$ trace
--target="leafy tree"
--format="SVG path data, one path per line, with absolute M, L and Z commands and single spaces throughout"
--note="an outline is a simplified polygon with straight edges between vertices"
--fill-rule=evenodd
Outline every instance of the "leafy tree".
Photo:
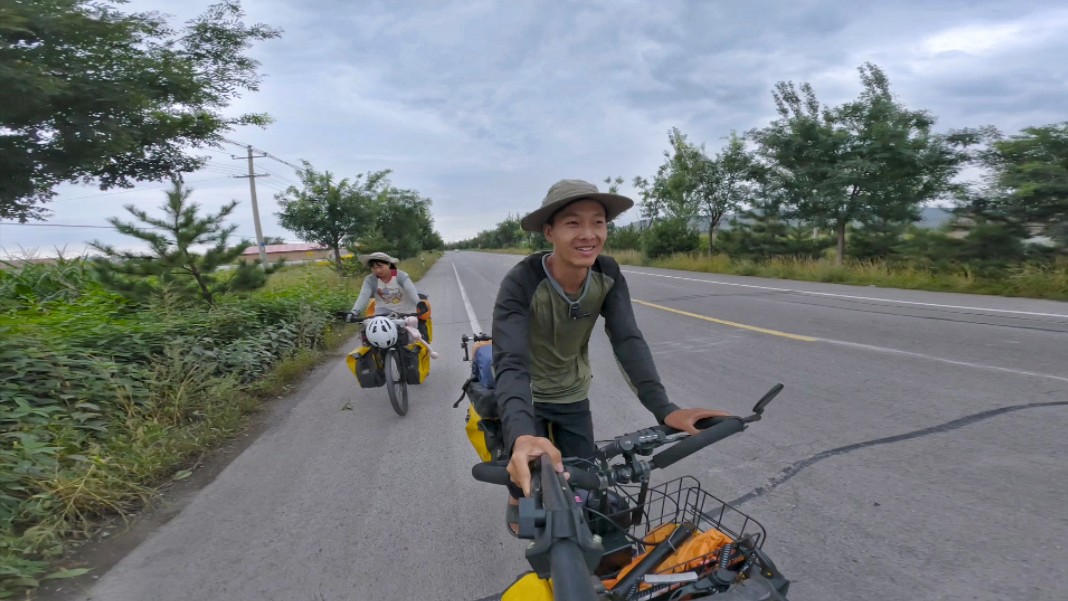
M 249 245 L 244 242 L 231 247 L 227 241 L 237 225 L 223 226 L 224 221 L 238 204 L 236 200 L 226 205 L 216 214 L 199 215 L 200 206 L 188 201 L 192 190 L 175 180 L 162 208 L 164 215 L 158 219 L 130 204 L 125 209 L 148 228 L 125 222 L 113 217 L 108 220 L 119 232 L 147 243 L 151 250 L 148 254 L 120 250 L 97 241 L 89 244 L 107 257 L 94 259 L 94 271 L 105 286 L 134 301 L 145 301 L 162 293 L 182 298 L 197 299 L 214 305 L 219 294 L 252 290 L 262 287 L 266 282 L 268 275 L 279 267 L 261 269 L 258 261 L 251 263 L 239 262 L 234 269 L 222 271 L 220 267 L 232 265 Z M 194 248 L 207 245 L 207 251 L 198 255 Z
M 389 170 L 358 174 L 354 180 L 344 179 L 337 181 L 330 171 L 318 172 L 305 160 L 302 169 L 297 171 L 303 187 L 291 186 L 275 196 L 282 210 L 276 214 L 281 225 L 296 234 L 299 239 L 324 245 L 333 250 L 336 268 L 341 269 L 341 249 L 355 245 L 361 235 L 369 232 L 375 222 L 374 203 L 388 186 Z
M 608 236 L 604 245 L 611 250 L 640 250 L 642 246 L 642 232 L 633 225 L 620 226 L 615 222 L 609 222 L 608 227 Z M 608 192 L 618 194 L 620 187 L 626 182 L 622 176 L 610 177 L 604 179 Z
M 752 199 L 757 168 L 753 157 L 746 151 L 743 139 L 732 132 L 725 148 L 713 158 L 702 165 L 703 169 L 696 174 L 698 213 L 708 221 L 709 251 L 710 255 L 715 251 L 716 239 L 720 223 L 727 214 L 736 212 Z
M 673 128 L 669 133 L 670 150 L 664 152 L 665 160 L 651 181 L 639 177 L 634 181 L 643 196 L 643 215 L 652 219 L 662 215 L 670 219 L 688 222 L 699 216 L 707 222 L 710 253 L 714 251 L 719 226 L 726 215 L 739 209 L 752 195 L 755 164 L 752 157 L 745 149 L 743 139 L 732 133 L 725 148 L 714 157 L 708 157 L 703 146 L 692 145 L 678 128 Z
M 708 160 L 702 149 L 689 143 L 685 135 L 677 127 L 668 132 L 670 149 L 663 152 L 665 160 L 651 181 L 637 176 L 633 182 L 642 197 L 642 215 L 654 221 L 663 216 L 669 220 L 687 223 L 697 216 L 699 210 L 698 197 L 700 190 L 700 183 L 705 171 L 709 169 Z
M 605 178 L 604 182 L 607 186 L 607 192 L 615 194 L 618 194 L 620 186 L 625 182 L 624 178 L 621 176 L 617 176 L 614 178 L 610 176 Z
M 631 184 L 638 190 L 638 195 L 640 199 L 637 204 L 642 218 L 649 221 L 650 225 L 655 223 L 664 212 L 664 202 L 654 192 L 651 182 L 642 176 L 636 176 Z
M 458 248 L 516 248 L 526 246 L 535 249 L 540 249 L 544 247 L 539 241 L 544 241 L 543 235 L 539 233 L 529 233 L 524 231 L 521 226 L 521 217 L 517 215 L 509 215 L 506 219 L 498 223 L 494 229 L 481 231 L 474 238 L 458 243 Z
M 244 14 L 237 0 L 223 0 L 176 32 L 155 13 L 123 14 L 111 6 L 120 0 L 6 0 L 0 10 L 0 88 L 11 101 L 0 104 L 0 218 L 42 219 L 47 212 L 43 205 L 55 195 L 54 186 L 65 181 L 99 182 L 101 189 L 132 186 L 134 181 L 160 181 L 201 167 L 207 158 L 185 155 L 184 149 L 218 145 L 224 133 L 239 125 L 266 125 L 268 116 L 251 113 L 228 118 L 221 113 L 243 92 L 258 90 L 259 64 L 246 54 L 252 42 L 278 37 L 279 31 L 261 24 L 244 25 Z
M 358 242 L 348 247 L 353 254 L 380 251 L 395 255 L 396 251 L 392 246 L 391 240 L 384 234 L 382 228 L 376 224 L 370 227 L 365 233 L 361 235 Z
M 996 184 L 1006 192 L 996 204 L 1018 222 L 1037 225 L 1042 232 L 1054 238 L 1062 246 L 1068 246 L 1068 122 L 1059 124 L 1025 128 L 1021 134 L 993 142 L 992 164 L 994 168 Z
M 361 245 L 372 250 L 386 250 L 393 253 L 399 258 L 413 257 L 423 250 L 433 250 L 443 248 L 445 244 L 433 227 L 433 219 L 430 213 L 431 200 L 422 196 L 414 190 L 400 189 L 387 185 L 377 196 L 371 206 L 374 222 L 378 224 L 386 243 L 384 248 L 371 248 L 365 244 Z
M 857 99 L 832 109 L 821 105 L 810 85 L 795 86 L 792 82 L 779 82 L 773 94 L 779 117 L 770 126 L 750 133 L 758 143 L 771 175 L 789 195 L 791 204 L 801 218 L 834 227 L 837 237 L 837 261 L 839 265 L 845 255 L 847 225 L 856 220 L 879 220 L 896 223 L 917 221 L 919 206 L 950 188 L 950 181 L 966 158 L 945 137 L 932 133 L 933 118 L 923 111 L 912 111 L 899 104 L 890 92 L 888 79 L 877 66 L 867 63 L 859 68 L 863 90 Z

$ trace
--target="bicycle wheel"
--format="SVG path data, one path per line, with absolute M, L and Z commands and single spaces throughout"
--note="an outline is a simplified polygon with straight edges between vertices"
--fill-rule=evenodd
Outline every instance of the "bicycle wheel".
M 393 408 L 398 415 L 402 416 L 406 415 L 408 408 L 408 395 L 407 386 L 399 352 L 395 349 L 390 349 L 386 352 L 385 365 L 386 388 Z

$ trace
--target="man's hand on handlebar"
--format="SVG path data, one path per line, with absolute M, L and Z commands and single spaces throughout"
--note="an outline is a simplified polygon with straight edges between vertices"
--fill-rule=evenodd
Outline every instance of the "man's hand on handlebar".
M 732 414 L 723 411 L 717 410 L 698 408 L 684 408 L 673 411 L 665 417 L 664 424 L 677 430 L 684 431 L 692 435 L 697 434 L 700 430 L 695 426 L 699 420 L 707 418 L 728 417 Z
M 554 447 L 550 439 L 528 435 L 518 436 L 514 444 L 507 470 L 513 483 L 522 489 L 525 496 L 529 496 L 531 485 L 530 461 L 547 454 L 550 458 L 556 471 L 564 474 L 564 468 L 560 451 Z

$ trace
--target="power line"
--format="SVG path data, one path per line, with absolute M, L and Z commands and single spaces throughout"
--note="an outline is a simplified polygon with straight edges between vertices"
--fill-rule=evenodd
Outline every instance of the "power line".
M 91 229 L 117 229 L 113 226 L 78 224 L 64 224 L 42 223 L 0 222 L 0 225 L 8 226 L 9 225 L 17 226 L 40 227 L 80 228 Z M 136 227 L 133 229 L 142 230 L 162 230 L 167 228 L 153 227 Z
M 0 226 L 9 226 L 50 227 L 77 229 L 103 229 L 118 230 L 113 226 L 96 225 L 84 224 L 58 224 L 36 223 L 4 222 L 0 222 Z M 134 230 L 143 232 L 150 231 L 161 231 L 159 230 L 171 231 L 167 228 L 147 226 L 145 227 L 133 227 Z M 255 236 L 246 232 L 239 232 L 235 231 L 230 234 L 242 239 L 254 239 Z
M 111 191 L 95 194 L 54 200 L 53 203 L 60 203 L 116 195 L 170 188 L 170 184 L 155 186 Z M 242 170 L 216 162 L 209 158 L 207 162 L 197 171 L 205 171 L 209 173 L 218 173 L 232 176 L 243 174 Z M 290 185 L 299 186 L 300 182 L 280 173 L 264 168 L 263 170 L 283 181 L 287 185 L 276 191 L 283 191 Z M 296 170 L 302 169 L 269 153 L 253 148 L 264 156 L 284 164 Z M 234 158 L 233 154 L 220 150 L 206 147 L 202 149 Z M 184 183 L 191 184 L 218 180 L 224 178 L 206 178 L 189 181 Z M 224 138 L 226 142 L 244 147 L 249 146 Z
M 300 183 L 292 179 L 285 175 L 278 173 L 277 172 L 265 167 L 260 167 L 265 171 L 276 177 L 280 180 L 291 185 L 300 185 Z
M 302 169 L 302 168 L 256 147 L 252 147 L 252 145 L 239 142 L 224 137 L 223 140 L 231 144 L 244 148 L 251 147 L 256 152 L 260 153 L 266 157 L 286 165 L 298 171 Z

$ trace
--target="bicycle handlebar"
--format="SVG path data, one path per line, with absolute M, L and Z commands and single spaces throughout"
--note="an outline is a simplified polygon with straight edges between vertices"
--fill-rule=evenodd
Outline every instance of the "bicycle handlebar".
M 507 486 L 511 483 L 510 476 L 506 469 L 505 464 L 502 459 L 501 461 L 486 462 L 475 464 L 472 468 L 472 475 L 476 480 L 487 483 Z
M 738 417 L 719 418 L 721 421 L 713 426 L 687 438 L 654 456 L 650 462 L 651 467 L 655 469 L 667 467 L 705 447 L 744 430 L 746 426 L 742 419 Z
M 461 338 L 462 343 L 473 342 L 488 341 L 492 340 L 492 335 L 482 332 L 473 335 L 463 334 Z
M 685 438 L 670 448 L 659 453 L 650 460 L 651 469 L 665 468 L 690 455 L 712 444 L 741 431 L 745 428 L 744 420 L 738 417 L 714 418 L 720 422 L 696 435 Z M 618 482 L 619 474 L 610 472 L 595 473 L 569 464 L 565 471 L 569 473 L 569 484 L 588 490 L 604 489 Z M 472 476 L 477 480 L 491 484 L 506 485 L 511 483 L 510 476 L 506 469 L 506 460 L 475 464 L 472 468 Z M 612 443 L 602 448 L 616 452 L 622 441 L 663 433 L 675 434 L 680 432 L 666 426 L 658 426 L 617 437 Z M 660 444 L 666 442 L 665 438 L 660 438 Z
M 365 316 L 358 316 L 349 311 L 344 312 L 340 311 L 335 312 L 335 316 L 350 323 L 358 323 L 377 317 L 386 317 L 393 320 L 397 320 L 408 317 L 418 317 L 421 313 L 400 313 L 392 312 L 388 314 L 380 314 Z
M 695 425 L 701 432 L 683 439 L 672 447 L 653 456 L 646 467 L 635 471 L 624 466 L 623 469 L 600 469 L 595 473 L 573 466 L 568 467 L 571 483 L 584 489 L 593 490 L 604 489 L 614 484 L 630 482 L 633 477 L 645 477 L 649 469 L 665 468 L 706 447 L 744 430 L 748 423 L 759 420 L 768 403 L 783 389 L 783 384 L 776 384 L 754 406 L 752 415 L 743 418 L 737 416 L 705 418 L 697 421 Z M 603 463 L 617 455 L 638 452 L 650 453 L 652 449 L 667 443 L 672 436 L 681 432 L 664 424 L 618 436 L 610 443 L 598 448 L 597 457 Z M 472 474 L 477 480 L 494 484 L 506 485 L 511 482 L 503 461 L 476 464 L 472 469 Z
M 665 468 L 702 449 L 746 429 L 748 423 L 761 419 L 764 408 L 784 387 L 778 383 L 757 404 L 749 417 L 732 416 L 701 419 L 695 424 L 701 432 L 683 438 L 671 447 L 656 454 L 647 463 L 638 461 L 636 455 L 648 455 L 656 448 L 683 436 L 679 431 L 664 425 L 655 426 L 619 436 L 597 449 L 595 472 L 584 470 L 565 461 L 569 478 L 555 472 L 547 455 L 541 455 L 538 462 L 541 488 L 531 497 L 521 500 L 521 514 L 534 506 L 535 542 L 528 548 L 527 557 L 540 578 L 553 577 L 555 597 L 565 599 L 596 600 L 591 577 L 593 565 L 582 566 L 589 563 L 591 550 L 600 547 L 600 539 L 593 538 L 579 505 L 572 501 L 571 485 L 588 490 L 604 490 L 613 485 L 639 481 L 646 486 L 650 470 Z M 786 601 L 777 587 L 760 572 L 754 572 L 730 590 L 719 593 L 724 601 Z M 479 481 L 502 485 L 511 484 L 505 460 L 475 464 L 471 474 Z M 622 454 L 627 463 L 608 466 L 608 460 Z M 699 594 L 698 585 L 708 587 L 714 584 L 697 581 L 691 585 Z M 536 504 L 540 499 L 544 509 L 531 505 L 523 509 L 525 503 Z M 635 578 L 643 572 L 634 569 Z M 765 574 L 770 578 L 774 569 Z
M 464 334 L 461 337 L 461 347 L 464 352 L 463 361 L 470 361 L 469 350 L 469 343 L 475 342 L 492 341 L 492 336 L 483 332 L 478 332 L 480 333 L 472 335 Z
M 476 480 L 487 483 L 501 485 L 507 485 L 511 484 L 510 476 L 507 471 L 505 460 L 477 463 L 472 468 L 472 475 Z M 569 474 L 568 481 L 570 485 L 589 490 L 599 489 L 601 485 L 600 478 L 594 473 L 569 465 L 565 471 Z
M 581 511 L 572 500 L 574 496 L 566 480 L 555 472 L 547 455 L 542 455 L 540 462 L 540 472 L 542 503 L 545 513 L 545 526 L 541 536 L 537 537 L 530 550 L 535 551 L 548 547 L 549 557 L 549 575 L 553 583 L 554 598 L 582 601 L 596 601 L 597 597 L 589 571 L 594 566 L 589 566 L 580 546 L 572 537 L 579 534 L 578 528 L 583 522 Z

